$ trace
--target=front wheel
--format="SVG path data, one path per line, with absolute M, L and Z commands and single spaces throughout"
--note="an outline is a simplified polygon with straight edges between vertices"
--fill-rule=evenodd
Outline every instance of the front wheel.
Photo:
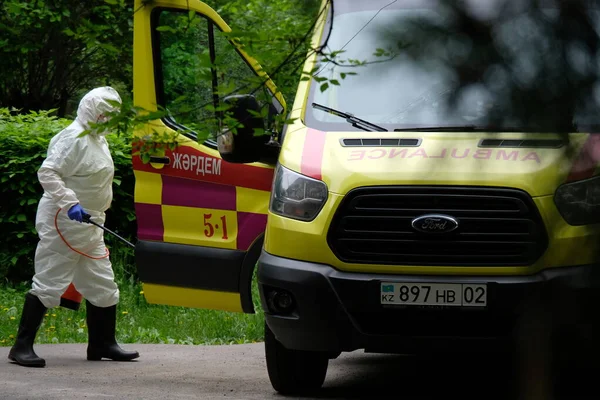
M 328 366 L 329 354 L 324 352 L 318 352 L 294 350 L 286 349 L 277 339 L 265 322 L 265 348 L 267 368 L 272 387 L 278 392 L 285 395 L 300 394 L 304 394 L 316 391 L 320 389 L 325 379 Z

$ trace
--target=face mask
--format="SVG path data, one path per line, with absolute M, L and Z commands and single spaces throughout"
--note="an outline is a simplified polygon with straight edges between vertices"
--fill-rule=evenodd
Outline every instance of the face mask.
M 97 118 L 96 123 L 100 124 L 105 123 L 110 119 L 106 116 L 102 114 Z M 111 132 L 107 129 L 103 129 L 96 132 L 96 133 L 101 136 L 105 136 L 109 134 Z

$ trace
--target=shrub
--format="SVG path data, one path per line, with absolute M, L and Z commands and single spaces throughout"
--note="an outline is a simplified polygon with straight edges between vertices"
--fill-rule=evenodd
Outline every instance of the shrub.
M 31 112 L 27 114 L 15 114 L 4 108 L 0 108 L 0 170 L 0 228 L 4 236 L 0 244 L 0 278 L 9 283 L 15 283 L 30 279 L 33 275 L 33 259 L 38 239 L 35 227 L 35 220 L 38 202 L 44 191 L 37 178 L 37 172 L 46 155 L 48 143 L 53 136 L 70 124 L 71 120 L 57 118 L 51 115 L 52 111 Z M 136 235 L 135 215 L 133 203 L 134 179 L 131 166 L 131 146 L 128 139 L 114 135 L 108 135 L 108 139 L 115 165 L 114 196 L 112 207 L 107 213 L 106 227 L 129 239 Z M 134 274 L 131 251 L 124 251 L 125 259 L 120 253 L 119 260 L 124 262 L 130 274 Z M 112 238 L 106 237 L 109 246 L 115 242 Z

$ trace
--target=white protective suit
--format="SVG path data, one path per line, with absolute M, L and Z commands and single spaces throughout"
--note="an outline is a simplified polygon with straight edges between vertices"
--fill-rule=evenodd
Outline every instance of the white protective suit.
M 90 129 L 90 122 L 102 122 L 104 113 L 116 110 L 105 99 L 121 102 L 119 94 L 111 87 L 99 87 L 87 93 L 80 102 L 76 120 L 51 139 L 47 156 L 38 172 L 38 178 L 44 190 L 36 215 L 36 228 L 40 239 L 35 254 L 35 273 L 31 293 L 38 297 L 46 308 L 58 307 L 62 295 L 72 282 L 85 299 L 97 307 L 111 307 L 119 302 L 119 292 L 104 242 L 103 230 L 93 225 L 72 220 L 67 215 L 68 210 L 77 203 L 90 215 L 92 220 L 104 225 L 106 210 L 111 206 L 114 165 L 105 136 L 109 132 L 93 132 L 82 137 L 77 137 L 85 130 Z

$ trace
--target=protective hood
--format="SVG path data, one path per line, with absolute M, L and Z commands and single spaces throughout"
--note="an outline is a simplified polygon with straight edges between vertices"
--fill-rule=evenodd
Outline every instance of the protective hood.
M 90 123 L 100 123 L 105 121 L 104 119 L 100 119 L 101 115 L 119 110 L 107 101 L 117 101 L 120 105 L 122 101 L 117 91 L 110 86 L 96 88 L 87 93 L 81 100 L 78 107 L 77 116 L 77 121 L 86 129 L 91 129 Z M 100 135 L 105 135 L 109 133 L 108 131 L 103 131 L 101 132 L 93 132 Z

